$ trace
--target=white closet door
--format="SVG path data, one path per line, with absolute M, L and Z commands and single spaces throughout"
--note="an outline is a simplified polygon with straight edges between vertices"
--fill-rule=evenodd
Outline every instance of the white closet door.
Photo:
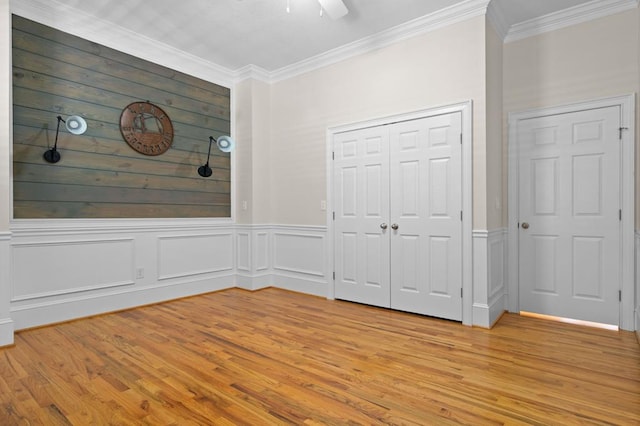
M 519 169 L 519 210 L 521 226 L 519 232 L 520 310 L 609 324 L 619 325 L 620 253 L 620 142 L 619 138 L 620 112 L 618 106 L 536 118 L 523 121 L 518 130 L 520 148 Z
M 461 113 L 453 113 L 395 124 L 390 129 L 390 196 L 391 226 L 398 229 L 391 229 L 391 308 L 455 320 L 462 320 L 462 246 L 461 242 L 462 224 Z
M 389 238 L 390 228 L 384 229 L 389 219 L 389 135 L 387 126 L 377 127 L 338 134 L 334 138 L 335 256 L 335 298 L 386 307 L 390 307 Z

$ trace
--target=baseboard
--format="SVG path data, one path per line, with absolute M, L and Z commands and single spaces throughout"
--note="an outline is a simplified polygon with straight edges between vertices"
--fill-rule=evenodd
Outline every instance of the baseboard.
M 328 291 L 328 283 L 324 281 L 310 279 L 308 278 L 295 277 L 279 274 L 274 274 L 273 279 L 273 287 L 322 297 L 327 297 Z
M 0 347 L 11 345 L 14 343 L 14 324 L 13 320 L 9 319 L 0 320 Z
M 259 290 L 273 286 L 273 278 L 272 274 L 267 274 L 252 276 L 245 274 L 238 273 L 236 276 L 236 287 L 246 290 L 253 291 Z
M 493 300 L 490 304 L 474 303 L 473 308 L 473 312 L 474 326 L 488 329 L 492 328 L 505 312 L 506 296 L 505 294 L 501 294 Z
M 15 325 L 15 330 L 19 330 L 72 320 L 152 304 L 233 288 L 234 275 L 211 277 L 144 288 L 135 288 L 104 294 L 73 297 L 46 302 L 39 302 L 17 306 L 11 309 L 11 316 Z M 0 323 L 0 332 L 2 329 L 2 323 Z
M 483 328 L 491 328 L 505 311 L 508 295 L 506 283 L 506 240 L 507 234 L 506 229 L 501 228 L 492 231 L 480 230 L 473 230 L 473 286 L 472 325 Z

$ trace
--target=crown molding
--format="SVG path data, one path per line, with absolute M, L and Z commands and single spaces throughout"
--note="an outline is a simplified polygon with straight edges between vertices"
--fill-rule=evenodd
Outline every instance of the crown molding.
M 487 17 L 488 21 L 502 41 L 505 39 L 508 33 L 510 27 L 505 18 L 505 15 L 503 11 L 500 7 L 498 3 L 491 1 L 487 9 Z
M 258 66 L 252 64 L 246 66 L 239 69 L 234 72 L 234 81 L 236 84 L 243 81 L 247 79 L 252 79 L 261 81 L 266 83 L 270 83 L 272 79 L 270 72 Z
M 106 21 L 53 0 L 17 0 L 10 2 L 10 9 L 12 13 L 85 39 L 167 67 L 226 87 L 231 87 L 235 79 L 235 72 L 208 61 L 122 27 Z
M 270 82 L 275 82 L 291 78 L 340 61 L 375 50 L 379 49 L 400 41 L 442 28 L 446 26 L 486 14 L 487 8 L 490 0 L 467 0 L 451 6 L 373 35 L 342 46 L 274 71 L 270 73 Z
M 569 8 L 534 19 L 512 25 L 504 39 L 505 43 L 511 42 L 578 24 L 604 17 L 638 7 L 638 0 L 594 0 L 587 3 Z

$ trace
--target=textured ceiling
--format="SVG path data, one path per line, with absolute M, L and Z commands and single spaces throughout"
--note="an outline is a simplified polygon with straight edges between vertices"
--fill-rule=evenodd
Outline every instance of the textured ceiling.
M 277 70 L 421 17 L 468 0 L 343 0 L 350 12 L 344 17 L 334 21 L 326 15 L 320 16 L 320 6 L 317 0 L 290 0 L 290 13 L 286 12 L 287 0 L 114 0 L 51 0 L 53 4 L 72 8 L 96 18 L 96 25 L 117 25 L 231 70 L 237 70 L 248 65 L 254 65 L 269 71 Z M 491 0 L 507 26 L 588 2 L 590 0 Z

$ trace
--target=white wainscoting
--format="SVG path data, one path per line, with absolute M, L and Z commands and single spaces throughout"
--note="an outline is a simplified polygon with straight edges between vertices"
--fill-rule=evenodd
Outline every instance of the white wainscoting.
M 331 269 L 333 253 L 325 226 L 237 225 L 230 223 L 181 221 L 153 222 L 54 222 L 34 223 L 30 221 L 16 225 L 10 234 L 0 236 L 0 263 L 0 286 L 0 290 L 6 289 L 7 297 L 0 300 L 10 300 L 10 318 L 3 319 L 0 305 L 0 339 L 12 339 L 13 329 L 21 329 L 234 287 L 255 290 L 270 286 L 330 298 L 333 288 Z M 473 310 L 472 325 L 490 328 L 505 310 L 507 294 L 506 275 L 506 230 L 473 231 Z
M 324 297 L 329 296 L 329 274 L 328 267 L 329 263 L 326 257 L 326 227 L 296 226 L 274 226 L 273 231 L 272 245 L 273 261 L 274 286 L 277 287 Z
M 507 229 L 499 229 L 490 231 L 480 230 L 473 231 L 473 325 L 488 328 L 492 327 L 506 309 L 507 300 L 506 271 L 506 257 Z
M 11 275 L 9 279 L 10 297 L 10 313 L 17 329 L 21 329 L 219 290 L 235 286 L 234 226 L 229 222 L 175 220 L 157 221 L 15 221 L 10 247 Z
M 236 282 L 236 286 L 247 290 L 256 290 L 274 285 L 273 278 L 273 270 L 271 266 L 271 250 L 272 230 L 270 226 L 264 225 L 238 225 L 236 228 L 236 257 L 237 261 Z
M 11 233 L 4 233 L 0 232 L 0 347 L 3 346 L 13 344 L 14 323 L 10 315 L 10 251 Z
M 57 295 L 74 293 L 135 284 L 134 279 L 134 238 L 106 238 L 104 239 L 64 239 L 33 243 L 13 243 L 12 259 L 13 281 L 11 302 L 39 299 Z
M 329 263 L 327 257 L 327 248 L 326 227 L 316 226 L 249 225 L 238 225 L 236 230 L 237 264 L 236 282 L 238 287 L 250 290 L 256 290 L 270 286 L 325 297 L 329 297 L 330 285 Z

